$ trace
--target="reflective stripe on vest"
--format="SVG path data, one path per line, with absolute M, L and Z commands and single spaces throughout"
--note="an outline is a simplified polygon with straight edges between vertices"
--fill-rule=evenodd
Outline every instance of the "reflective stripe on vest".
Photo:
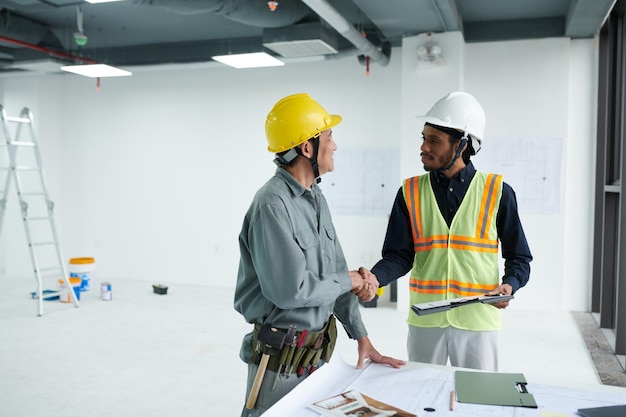
M 450 247 L 459 249 L 492 252 L 498 252 L 498 241 L 488 239 L 489 233 L 495 211 L 495 204 L 499 199 L 499 194 L 503 176 L 493 174 L 489 174 L 484 188 L 480 206 L 480 212 L 477 221 L 475 236 L 436 235 L 430 236 L 423 236 L 422 227 L 422 221 L 419 198 L 419 177 L 408 178 L 405 183 L 405 198 L 411 218 L 412 230 L 415 251 L 429 251 L 435 248 L 446 248 Z
M 415 254 L 414 263 L 409 282 L 411 304 L 435 301 L 482 294 L 495 288 L 499 282 L 498 259 L 498 240 L 495 222 L 501 195 L 502 176 L 477 172 L 450 226 L 446 224 L 437 204 L 428 174 L 404 180 L 403 191 L 410 216 Z M 446 327 L 450 325 L 467 330 L 494 330 L 500 328 L 500 312 L 492 306 L 476 304 L 422 317 L 409 312 L 408 323 L 424 327 Z

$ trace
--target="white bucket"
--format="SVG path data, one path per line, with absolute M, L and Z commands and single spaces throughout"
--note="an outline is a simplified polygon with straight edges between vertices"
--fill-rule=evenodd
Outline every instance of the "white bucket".
M 62 278 L 58 280 L 59 294 L 59 300 L 62 302 L 67 303 L 71 302 L 70 294 L 68 289 L 66 287 L 65 282 Z M 80 300 L 80 292 L 82 280 L 77 277 L 70 277 L 69 281 L 76 296 L 77 300 Z
M 69 261 L 69 266 L 68 271 L 70 277 L 76 277 L 81 279 L 81 286 L 80 291 L 88 291 L 92 289 L 92 282 L 95 277 L 95 259 L 88 257 L 81 258 L 71 258 Z

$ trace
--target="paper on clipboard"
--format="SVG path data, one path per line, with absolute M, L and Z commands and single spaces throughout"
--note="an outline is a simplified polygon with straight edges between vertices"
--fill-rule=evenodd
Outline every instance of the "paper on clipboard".
M 444 300 L 411 305 L 411 308 L 416 314 L 421 316 L 440 312 L 450 310 L 450 309 L 471 304 L 478 303 L 490 304 L 509 300 L 515 297 L 512 295 L 508 295 L 500 294 L 498 295 L 487 295 L 463 297 L 449 300 Z

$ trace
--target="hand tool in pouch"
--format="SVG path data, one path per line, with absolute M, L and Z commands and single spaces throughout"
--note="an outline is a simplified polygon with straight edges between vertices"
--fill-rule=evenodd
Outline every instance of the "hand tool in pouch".
M 270 356 L 278 354 L 282 348 L 285 341 L 286 336 L 285 332 L 280 331 L 277 329 L 268 325 L 263 325 L 259 330 L 257 338 L 260 345 L 261 343 L 262 355 L 252 387 L 245 407 L 250 410 L 254 408 L 260 389 Z
M 302 375 L 306 372 L 308 376 L 308 374 L 313 361 L 314 357 L 319 350 L 321 356 L 321 348 L 324 337 L 323 332 L 317 335 L 312 346 L 308 348 L 300 367 L 297 372 L 298 376 Z
M 283 374 L 287 379 L 289 375 L 289 373 L 288 375 L 289 365 L 293 359 L 293 357 L 295 349 L 297 343 L 297 339 L 295 336 L 295 331 L 291 338 L 288 338 L 286 344 L 290 345 L 289 346 L 284 369 Z
M 297 368 L 303 355 L 305 350 L 303 346 L 306 340 L 308 332 L 305 328 L 302 332 L 298 341 L 294 355 L 294 357 L 288 372 L 290 373 L 295 367 L 297 373 L 298 368 Z M 302 376 L 299 373 L 298 376 Z
M 320 338 L 318 335 L 318 337 L 315 341 L 314 347 L 315 353 L 313 357 L 311 365 L 308 371 L 308 374 L 310 374 L 316 369 L 322 354 L 322 345 L 324 340 L 324 336 L 322 333 Z
M 287 369 L 287 363 L 288 365 L 287 359 L 288 353 L 290 349 L 282 348 L 279 363 L 279 367 L 276 373 L 273 384 L 272 389 L 273 390 L 275 389 L 277 384 L 280 373 L 283 366 Z M 285 340 L 286 344 L 293 345 L 295 340 L 296 330 L 296 325 L 291 325 L 286 335 Z

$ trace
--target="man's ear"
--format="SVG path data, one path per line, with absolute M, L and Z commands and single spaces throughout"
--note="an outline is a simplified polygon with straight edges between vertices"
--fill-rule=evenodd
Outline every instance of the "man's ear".
M 310 159 L 313 155 L 313 148 L 310 140 L 307 140 L 301 144 L 301 149 L 302 155 Z

